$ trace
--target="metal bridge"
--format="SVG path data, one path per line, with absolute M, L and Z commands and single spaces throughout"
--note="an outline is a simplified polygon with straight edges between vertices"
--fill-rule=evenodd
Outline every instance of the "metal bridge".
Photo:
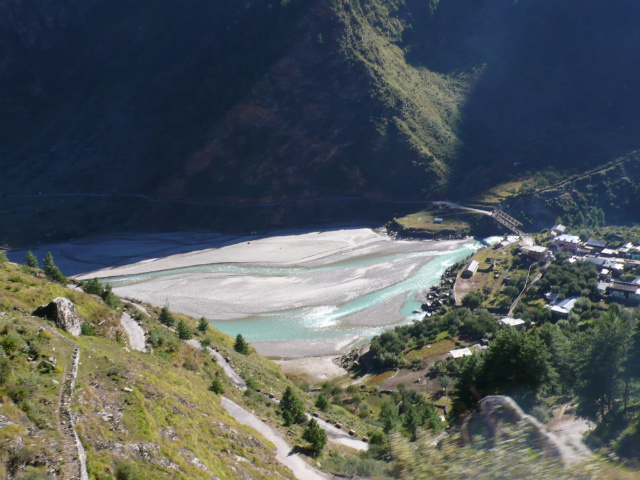
M 522 238 L 523 238 L 527 235 L 519 228 L 523 224 L 503 211 L 502 210 L 494 209 L 491 213 L 492 218 L 493 218 L 499 223 L 514 233 Z

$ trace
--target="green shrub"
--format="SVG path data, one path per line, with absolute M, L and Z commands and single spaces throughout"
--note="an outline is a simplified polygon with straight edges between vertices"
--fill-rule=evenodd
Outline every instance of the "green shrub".
M 224 389 L 223 385 L 221 381 L 217 376 L 212 382 L 209 388 L 209 390 L 210 390 L 216 394 L 220 395 L 224 393 Z
M 95 330 L 93 326 L 86 322 L 81 323 L 81 335 L 86 336 L 95 336 Z

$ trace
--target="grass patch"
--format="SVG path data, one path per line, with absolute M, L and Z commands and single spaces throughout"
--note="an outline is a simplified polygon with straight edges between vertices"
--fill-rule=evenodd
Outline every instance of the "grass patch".
M 407 361 L 411 362 L 415 360 L 422 360 L 447 353 L 451 350 L 455 348 L 455 342 L 452 340 L 445 340 L 429 345 L 425 345 L 418 349 L 413 349 L 406 353 L 404 357 Z

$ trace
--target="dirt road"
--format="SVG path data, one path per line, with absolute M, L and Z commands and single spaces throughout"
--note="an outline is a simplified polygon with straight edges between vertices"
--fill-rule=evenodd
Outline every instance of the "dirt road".
M 126 331 L 129 338 L 129 345 L 131 349 L 139 351 L 145 351 L 145 340 L 144 331 L 136 321 L 125 312 L 122 313 L 121 319 L 121 323 Z
M 297 453 L 292 453 L 292 449 L 280 433 L 262 421 L 253 414 L 247 411 L 229 399 L 222 397 L 221 402 L 221 406 L 232 416 L 239 422 L 256 430 L 275 445 L 277 450 L 276 458 L 293 472 L 297 479 L 302 480 L 330 480 L 334 478 L 333 476 L 320 471 L 309 465 Z

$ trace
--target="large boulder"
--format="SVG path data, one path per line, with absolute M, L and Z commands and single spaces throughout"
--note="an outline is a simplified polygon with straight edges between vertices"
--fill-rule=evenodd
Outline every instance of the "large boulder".
M 478 410 L 465 424 L 464 430 L 466 439 L 473 444 L 484 445 L 491 445 L 498 440 L 510 438 L 513 442 L 517 437 L 528 447 L 536 449 L 548 458 L 557 459 L 566 464 L 570 464 L 590 456 L 591 452 L 581 441 L 550 431 L 534 417 L 527 415 L 511 397 L 498 395 L 485 397 L 480 403 Z
M 48 304 L 38 307 L 33 313 L 33 315 L 54 321 L 57 326 L 75 336 L 81 335 L 81 322 L 79 318 L 74 303 L 67 299 L 62 297 L 57 297 Z

